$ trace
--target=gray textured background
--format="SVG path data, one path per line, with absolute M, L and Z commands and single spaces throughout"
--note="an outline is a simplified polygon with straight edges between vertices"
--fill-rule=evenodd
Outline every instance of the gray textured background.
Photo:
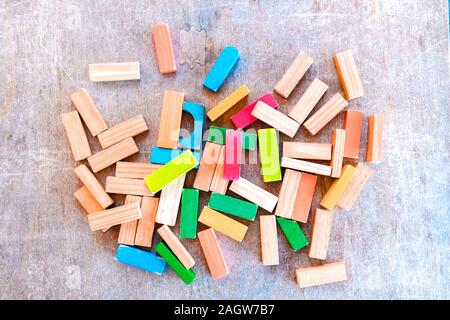
M 386 1 L 117 1 L 0 1 L 0 189 L 2 208 L 0 218 L 0 298 L 125 298 L 153 299 L 160 298 L 285 298 L 289 299 L 398 298 L 450 298 L 449 278 L 449 97 L 447 1 Z M 288 101 L 278 98 L 285 113 L 290 109 L 316 75 L 330 86 L 325 99 L 339 89 L 331 55 L 346 48 L 353 51 L 366 91 L 365 97 L 350 102 L 350 107 L 369 113 L 385 112 L 384 163 L 372 166 L 376 172 L 352 212 L 336 211 L 328 260 L 345 259 L 349 270 L 349 282 L 301 290 L 295 284 L 294 269 L 318 262 L 308 260 L 305 250 L 293 254 L 283 236 L 279 236 L 280 266 L 264 268 L 260 262 L 258 221 L 251 223 L 243 244 L 218 235 L 232 274 L 217 283 L 211 279 L 197 240 L 184 241 L 196 260 L 197 282 L 187 287 L 169 269 L 162 278 L 114 262 L 118 228 L 105 234 L 90 232 L 83 211 L 71 194 L 81 185 L 72 170 L 76 165 L 72 159 L 60 119 L 61 113 L 72 110 L 69 95 L 78 87 L 86 87 L 110 126 L 142 113 L 151 131 L 137 138 L 141 153 L 130 159 L 145 161 L 156 140 L 163 89 L 184 90 L 187 100 L 204 103 L 207 109 L 244 82 L 251 88 L 250 100 L 270 90 L 299 51 L 309 52 L 315 59 L 313 66 Z M 130 61 L 140 61 L 142 73 L 141 82 L 93 84 L 87 80 L 88 63 Z M 178 65 L 177 74 L 162 76 L 157 72 L 149 26 L 159 22 L 170 23 Z M 237 68 L 218 94 L 212 94 L 201 87 L 202 80 L 223 47 L 229 43 L 240 49 L 242 57 Z M 302 128 L 293 141 L 329 141 L 332 130 L 343 125 L 341 114 L 313 139 Z M 243 172 L 244 177 L 262 185 L 257 165 L 246 165 Z M 320 178 L 314 201 L 315 207 L 330 183 L 329 178 Z M 217 124 L 231 126 L 228 112 Z M 366 127 L 364 125 L 361 155 L 365 154 Z M 100 174 L 102 182 L 114 169 L 110 168 Z M 99 144 L 90 138 L 92 150 L 99 151 Z M 278 194 L 279 183 L 266 187 Z M 309 234 L 310 224 L 302 228 Z M 186 183 L 192 185 L 192 173 Z

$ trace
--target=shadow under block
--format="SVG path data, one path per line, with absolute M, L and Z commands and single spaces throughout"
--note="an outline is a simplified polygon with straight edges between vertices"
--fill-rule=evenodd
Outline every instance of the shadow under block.
M 145 184 L 143 179 L 139 179 L 125 178 L 113 176 L 108 176 L 106 179 L 105 189 L 107 193 L 114 194 L 134 195 L 139 196 L 147 196 L 149 197 L 155 195 L 149 191 Z
M 334 63 L 336 68 L 345 99 L 349 100 L 354 99 L 360 97 L 364 95 L 364 91 L 357 67 L 352 54 L 351 51 L 347 50 L 336 54 L 333 58 Z
M 109 63 L 93 64 L 89 64 L 89 77 L 90 81 L 95 82 L 106 82 L 117 81 L 136 80 L 140 80 L 140 67 L 139 62 L 124 62 L 122 63 Z
M 120 262 L 142 270 L 150 272 L 158 275 L 162 275 L 166 264 L 164 260 L 158 257 L 153 253 L 132 247 L 124 245 L 119 245 L 116 254 L 115 259 Z
M 241 149 L 242 143 L 242 132 L 237 130 L 226 130 L 226 140 L 224 158 L 224 178 L 231 181 L 237 180 L 240 176 L 241 160 L 242 153 Z
M 71 100 L 74 106 L 79 113 L 84 122 L 88 128 L 92 136 L 96 136 L 108 128 L 103 118 L 97 108 L 94 102 L 87 92 L 85 88 L 81 88 L 71 94 Z
M 191 269 L 186 269 L 183 265 L 170 250 L 163 242 L 159 242 L 155 247 L 156 252 L 161 256 L 164 260 L 172 269 L 183 281 L 187 286 L 195 280 L 196 276 L 195 272 Z
M 88 215 L 88 220 L 91 230 L 94 231 L 110 227 L 135 220 L 140 219 L 142 215 L 139 204 L 137 202 L 128 204 L 105 210 L 93 213 Z
M 290 220 L 280 217 L 276 217 L 277 221 L 279 225 L 290 245 L 293 250 L 296 251 L 308 245 L 308 241 L 301 229 L 299 225 L 296 221 Z
M 161 110 L 159 133 L 157 141 L 157 146 L 163 148 L 173 149 L 177 149 L 178 145 L 183 104 L 184 102 L 184 93 L 180 92 L 166 90 L 164 91 L 163 102 Z
M 74 197 L 77 199 L 80 204 L 88 214 L 99 211 L 104 210 L 101 206 L 85 186 L 84 185 L 74 193 Z
M 239 51 L 235 48 L 231 46 L 225 46 L 225 47 L 206 77 L 203 83 L 203 86 L 214 92 L 218 91 L 223 83 L 234 68 L 237 63 L 239 59 L 240 55 Z
M 359 162 L 356 166 L 356 172 L 344 192 L 339 199 L 337 203 L 337 206 L 347 211 L 350 210 L 358 198 L 364 187 L 367 183 L 369 179 L 373 172 L 371 168 Z
M 214 280 L 217 280 L 228 275 L 229 271 L 221 249 L 218 242 L 214 229 L 210 228 L 205 230 L 198 233 L 198 238 L 204 255 L 209 269 Z
M 314 79 L 295 105 L 290 112 L 289 116 L 300 124 L 302 124 L 311 112 L 315 106 L 324 94 L 328 88 L 328 86 L 320 80 L 316 78 Z
M 263 182 L 269 182 L 279 181 L 282 179 L 280 163 L 279 152 L 279 147 L 277 134 L 276 130 L 272 128 L 262 129 L 258 130 L 259 151 L 261 167 L 261 171 L 263 178 Z
M 304 121 L 303 125 L 307 130 L 307 131 L 313 135 L 315 135 L 338 114 L 349 104 L 339 93 L 337 93 L 333 96 L 317 111 L 305 122 Z
M 205 118 L 205 109 L 203 105 L 189 102 L 184 102 L 183 105 L 182 110 L 190 114 L 193 119 L 194 123 L 194 127 L 193 131 L 188 136 L 180 138 L 178 145 L 181 148 L 199 150 L 201 149 L 202 142 L 203 136 L 203 130 Z
M 176 72 L 176 65 L 170 32 L 168 24 L 156 24 L 151 27 L 151 30 L 155 53 L 160 74 L 166 74 Z
M 257 103 L 257 102 L 261 101 L 273 108 L 277 108 L 279 105 L 272 93 L 267 93 L 251 103 L 238 112 L 231 116 L 231 120 L 237 129 L 243 129 L 254 122 L 258 120 L 251 114 L 253 110 Z
M 342 173 L 340 178 L 334 181 L 330 187 L 321 200 L 320 205 L 324 208 L 329 210 L 333 210 L 337 202 L 342 195 L 345 191 L 353 177 L 356 173 L 357 169 L 350 165 L 345 165 L 343 168 Z
M 232 182 L 229 188 L 229 190 L 235 193 L 249 201 L 255 203 L 255 204 L 269 212 L 273 211 L 278 201 L 278 197 L 274 195 L 254 184 L 241 177 L 237 180 Z
M 210 126 L 208 130 L 208 134 L 207 139 L 208 142 L 212 142 L 218 144 L 225 145 L 226 136 L 226 132 L 231 129 L 220 127 L 214 126 Z M 242 150 L 256 150 L 257 137 L 255 133 L 247 132 L 242 132 Z
M 218 120 L 217 119 L 249 94 L 250 90 L 246 85 L 243 85 L 237 89 L 220 102 L 217 105 L 207 112 L 207 117 L 212 121 Z
M 113 199 L 106 193 L 102 186 L 93 173 L 89 170 L 87 166 L 81 165 L 74 169 L 75 173 L 99 204 L 104 209 L 108 207 L 114 203 Z
M 181 196 L 186 175 L 184 174 L 174 180 L 162 189 L 158 208 L 156 218 L 156 222 L 160 224 L 165 224 L 173 227 L 176 223 Z
M 239 199 L 222 194 L 212 192 L 208 204 L 209 208 L 238 217 L 252 221 L 254 221 L 257 212 L 258 206 L 250 202 Z
M 382 159 L 382 143 L 383 121 L 383 114 L 374 114 L 369 116 L 368 121 L 367 141 L 366 158 L 366 162 L 371 163 L 380 163 Z
M 215 169 L 219 158 L 222 147 L 221 145 L 215 144 L 210 142 L 206 142 L 202 155 L 200 163 L 193 185 L 194 188 L 207 192 L 211 189 L 210 188 L 211 182 L 213 178 Z
M 330 176 L 331 174 L 331 166 L 324 165 L 312 162 L 305 161 L 301 160 L 282 157 L 281 162 L 281 167 L 289 168 L 295 170 L 307 172 L 320 175 Z
M 328 284 L 339 282 L 347 280 L 347 273 L 346 269 L 345 262 L 336 262 L 324 264 L 316 266 L 304 267 L 296 269 L 296 275 L 297 283 L 301 289 L 303 288 Z
M 276 206 L 275 215 L 278 216 L 283 217 L 287 219 L 292 219 L 294 213 L 295 203 L 294 199 L 296 199 L 300 183 L 302 173 L 301 172 L 289 169 L 285 169 L 283 180 L 281 187 L 278 198 L 279 198 L 277 208 Z
M 149 163 L 145 162 L 130 162 L 120 161 L 116 163 L 116 169 L 115 173 L 116 177 L 126 178 L 139 179 L 144 179 L 148 174 L 152 173 L 161 167 L 163 165 Z
M 274 91 L 284 98 L 287 99 L 293 90 L 307 71 L 313 62 L 313 58 L 306 53 L 303 52 L 298 55 L 282 77 L 277 83 L 274 88 Z
M 135 245 L 135 240 L 138 222 L 138 220 L 134 220 L 129 222 L 121 224 L 119 233 L 118 238 L 118 243 L 120 244 L 131 245 Z M 142 197 L 139 196 L 127 195 L 125 199 L 124 204 L 137 203 L 141 208 Z
M 134 154 L 140 152 L 133 138 L 128 138 L 93 155 L 87 158 L 89 164 L 94 172 L 98 172 L 112 165 L 117 162 Z
M 181 204 L 180 223 L 180 238 L 187 238 L 192 239 L 196 238 L 197 234 L 198 206 L 199 208 L 199 190 L 188 188 L 184 188 L 182 192 Z
M 223 170 L 224 172 L 224 166 L 225 150 L 223 146 L 222 146 L 217 163 L 211 183 L 210 187 L 210 191 L 222 194 L 225 194 L 228 187 L 229 181 L 224 178 Z
M 91 155 L 91 151 L 87 137 L 82 124 L 81 120 L 77 111 L 62 114 L 62 119 L 64 127 L 69 143 L 73 157 L 75 161 L 80 161 L 87 158 Z
M 358 159 L 359 155 L 360 140 L 361 132 L 362 127 L 363 113 L 359 111 L 349 109 L 345 113 L 343 127 L 346 133 L 345 136 L 344 157 L 354 159 Z
M 169 149 L 157 147 L 152 147 L 151 152 L 151 154 L 148 161 L 154 164 L 158 164 L 165 165 L 176 157 L 180 155 L 186 151 L 187 150 L 179 149 Z M 201 160 L 201 155 L 199 151 L 193 151 L 192 153 L 197 161 L 199 164 Z M 196 169 L 198 168 L 198 165 L 193 168 Z
M 298 189 L 297 195 L 295 199 L 294 208 L 292 219 L 299 222 L 307 223 L 308 218 L 314 194 L 314 192 L 317 180 L 317 176 L 308 173 L 302 172 Z
M 332 168 L 331 177 L 335 178 L 339 178 L 341 174 L 343 162 L 344 151 L 346 136 L 345 130 L 341 129 L 335 129 L 332 136 L 332 146 L 333 144 L 332 158 L 330 164 Z
M 98 134 L 97 137 L 103 149 L 104 149 L 124 140 L 133 137 L 142 133 L 149 130 L 142 115 L 139 115 L 132 118 L 114 126 Z
M 263 265 L 268 266 L 275 265 L 279 265 L 279 260 L 278 239 L 277 234 L 276 219 L 275 215 L 260 215 L 260 229 L 261 245 L 262 261 Z
M 241 242 L 246 234 L 248 227 L 243 224 L 216 211 L 207 207 L 204 207 L 198 219 L 198 221 L 237 241 Z
M 142 217 L 138 221 L 135 240 L 135 245 L 143 247 L 151 247 L 154 230 L 157 210 L 159 202 L 159 198 L 149 197 L 142 197 L 141 208 Z
M 331 160 L 332 150 L 332 144 L 324 143 L 309 143 L 295 142 L 291 142 L 283 141 L 283 157 L 300 159 L 317 160 Z
M 311 239 L 308 256 L 316 259 L 325 260 L 327 255 L 329 241 L 333 222 L 333 211 L 323 210 L 318 207 L 315 211 L 312 228 L 311 235 Z
M 187 270 L 193 267 L 195 263 L 194 259 L 192 257 L 184 246 L 167 225 L 163 225 L 157 230 L 159 235 L 165 243 L 175 255 L 177 258 L 183 265 Z
M 277 110 L 273 108 L 261 101 L 258 101 L 251 114 L 258 119 L 283 133 L 292 138 L 297 132 L 300 126 L 300 124 L 286 115 Z

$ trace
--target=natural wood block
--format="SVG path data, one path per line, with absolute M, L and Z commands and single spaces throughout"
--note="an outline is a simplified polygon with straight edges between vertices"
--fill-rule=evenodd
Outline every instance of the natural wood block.
M 91 155 L 90 147 L 81 120 L 77 111 L 73 111 L 62 115 L 62 120 L 72 153 L 73 157 L 75 161 L 80 161 L 87 158 Z
M 214 107 L 206 113 L 208 117 L 212 122 L 216 120 L 227 111 L 248 95 L 250 91 L 246 85 L 243 85 L 237 89 L 220 102 Z
M 166 74 L 176 72 L 176 64 L 172 45 L 172 41 L 168 24 L 158 24 L 152 26 L 151 30 L 155 51 L 158 67 L 161 74 Z
M 295 170 L 307 172 L 320 175 L 330 176 L 331 174 L 331 167 L 329 166 L 324 165 L 316 163 L 300 160 L 288 158 L 286 157 L 282 157 L 281 164 L 282 167 L 293 169 Z
M 131 246 L 135 245 L 136 229 L 137 231 L 138 220 L 134 220 L 129 222 L 121 224 L 118 239 L 118 243 L 120 244 L 131 245 Z M 123 204 L 138 203 L 141 207 L 142 197 L 139 196 L 127 195 Z
M 347 280 L 347 275 L 345 263 L 344 261 L 339 262 L 329 263 L 317 266 L 304 267 L 296 269 L 296 276 L 298 285 L 303 288 L 322 285 L 345 281 Z
M 169 228 L 167 225 L 162 225 L 157 231 L 160 236 L 182 264 L 183 264 L 185 268 L 189 269 L 194 266 L 195 262 L 194 260 L 185 247 L 181 242 Z
M 328 86 L 320 80 L 316 78 L 312 82 L 289 113 L 289 117 L 295 120 L 300 124 L 302 124 L 326 91 L 328 88 Z
M 337 202 L 342 195 L 345 191 L 348 185 L 353 177 L 356 173 L 356 168 L 350 165 L 344 165 L 340 179 L 335 180 L 323 197 L 320 203 L 321 206 L 329 210 L 333 210 Z
M 278 197 L 259 187 L 244 178 L 241 177 L 237 180 L 233 181 L 229 188 L 229 190 L 254 203 L 269 212 L 273 211 L 278 201 Z
M 218 242 L 214 229 L 210 228 L 205 230 L 198 233 L 198 238 L 209 269 L 214 280 L 217 280 L 229 274 L 229 271 L 221 249 Z
M 139 150 L 133 138 L 128 138 L 120 142 L 91 156 L 87 160 L 94 173 L 102 170 L 121 160 L 139 152 Z
M 242 131 L 236 130 L 227 130 L 226 133 L 225 156 L 224 171 L 224 175 L 225 179 L 232 181 L 239 179 L 240 175 L 241 158 L 242 154 L 241 148 L 242 144 Z
M 344 121 L 343 127 L 346 133 L 345 136 L 344 157 L 354 159 L 358 159 L 359 155 L 360 140 L 362 125 L 363 113 L 359 111 L 349 109 L 345 112 Z
M 144 179 L 148 175 L 159 169 L 163 165 L 144 162 L 130 162 L 120 161 L 116 163 L 116 171 L 115 173 L 117 177 L 127 178 L 140 179 Z
M 360 97 L 364 95 L 364 91 L 360 77 L 351 51 L 348 50 L 343 52 L 337 53 L 333 58 L 334 63 L 339 77 L 341 86 L 344 93 L 344 97 L 348 100 L 354 99 Z
M 95 198 L 102 208 L 106 208 L 113 204 L 114 202 L 111 197 L 107 194 L 100 183 L 94 175 L 88 168 L 88 167 L 84 165 L 80 165 L 74 170 L 76 174 L 92 195 Z
M 95 82 L 125 81 L 128 80 L 140 80 L 140 67 L 139 62 L 125 62 L 123 63 L 109 63 L 93 64 L 89 64 L 89 77 L 90 81 Z
M 142 217 L 138 221 L 135 240 L 135 245 L 145 247 L 151 247 L 155 224 L 157 210 L 159 202 L 159 198 L 151 197 L 142 197 L 141 208 Z
M 117 125 L 102 132 L 97 136 L 102 147 L 104 149 L 124 140 L 133 137 L 142 133 L 149 130 L 142 115 L 138 115 Z
M 107 193 L 116 194 L 132 195 L 141 196 L 145 196 L 149 197 L 155 195 L 149 191 L 145 184 L 144 180 L 142 179 L 123 178 L 121 177 L 108 176 L 106 179 L 106 184 L 105 188 Z
M 202 155 L 200 163 L 194 182 L 193 187 L 200 190 L 207 192 L 210 190 L 210 186 L 213 179 L 214 174 L 217 163 L 222 149 L 222 145 L 217 144 L 209 142 L 206 142 Z
M 308 256 L 316 259 L 325 260 L 327 255 L 328 246 L 331 232 L 333 220 L 333 211 L 330 211 L 317 208 L 315 211 L 312 228 L 311 234 L 311 238 Z
M 332 139 L 332 143 L 333 147 L 332 158 L 330 164 L 332 168 L 331 177 L 336 178 L 340 177 L 342 169 L 343 161 L 346 132 L 342 129 L 337 129 L 333 132 Z
M 290 137 L 293 137 L 297 132 L 299 128 L 300 124 L 279 111 L 277 109 L 273 108 L 261 101 L 258 101 L 255 106 L 251 114 L 253 116 Z
M 225 194 L 228 187 L 229 182 L 228 180 L 224 178 L 224 167 L 225 151 L 225 147 L 221 145 L 221 148 L 217 163 L 212 180 L 210 186 L 210 191 L 218 193 Z
M 278 203 L 277 207 L 275 211 L 275 215 L 283 217 L 288 219 L 292 219 L 294 211 L 295 200 L 294 202 L 293 199 L 296 199 L 302 173 L 291 169 L 285 169 L 283 180 L 278 198 Z
M 86 186 L 82 186 L 81 188 L 77 190 L 74 194 L 75 197 L 88 214 L 99 211 L 103 210 L 102 206 L 101 206 L 89 191 Z
M 97 108 L 94 102 L 85 89 L 81 88 L 71 94 L 71 100 L 73 104 L 77 110 L 84 121 L 89 130 L 93 136 L 97 136 L 101 132 L 107 129 L 107 126 L 103 118 Z
M 350 210 L 358 198 L 364 187 L 368 181 L 373 172 L 371 168 L 359 162 L 356 166 L 356 172 L 344 192 L 338 200 L 337 205 L 347 211 Z
M 206 225 L 237 241 L 241 242 L 246 234 L 248 227 L 241 223 L 227 216 L 205 206 L 202 211 L 198 219 L 198 221 Z
M 131 203 L 128 204 L 105 210 L 93 213 L 88 215 L 88 220 L 91 230 L 94 231 L 107 228 L 142 218 L 142 214 L 138 203 Z
M 300 181 L 296 198 L 295 199 L 293 214 L 292 219 L 303 223 L 307 222 L 310 210 L 316 184 L 317 180 L 317 176 L 303 172 L 301 175 Z
M 261 245 L 262 259 L 263 265 L 269 266 L 272 265 L 279 265 L 279 261 L 278 240 L 277 234 L 276 219 L 274 215 L 260 215 L 260 227 Z
M 315 113 L 302 125 L 313 135 L 314 135 L 318 132 L 327 124 L 349 104 L 339 93 L 337 93 L 332 97 Z
M 382 158 L 382 143 L 383 121 L 383 114 L 375 114 L 368 117 L 368 132 L 367 143 L 366 158 L 366 162 L 373 163 L 377 163 L 381 162 Z
M 306 53 L 300 53 L 281 78 L 274 87 L 274 91 L 283 97 L 288 99 L 288 97 L 312 64 L 314 59 Z
M 178 142 L 180 134 L 180 128 L 182 113 L 182 109 L 184 101 L 184 93 L 180 92 L 166 90 L 164 93 L 163 102 L 161 110 L 159 133 L 157 142 L 157 146 L 163 148 L 174 149 L 178 149 Z
M 184 174 L 174 180 L 162 189 L 160 197 L 160 200 L 156 217 L 156 222 L 160 224 L 165 224 L 173 227 L 176 223 L 181 196 L 186 175 Z
M 332 144 L 322 143 L 309 143 L 295 142 L 291 142 L 283 141 L 283 157 L 292 158 L 302 159 L 321 160 L 331 160 Z

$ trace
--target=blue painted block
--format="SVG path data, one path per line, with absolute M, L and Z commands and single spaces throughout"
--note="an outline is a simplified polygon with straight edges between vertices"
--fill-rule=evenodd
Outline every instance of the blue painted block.
M 151 153 L 149 160 L 150 163 L 159 164 L 165 164 L 184 152 L 186 150 L 176 149 L 169 149 L 157 147 L 153 147 Z M 201 158 L 200 152 L 196 151 L 192 152 L 198 163 L 200 163 L 200 156 Z M 196 169 L 198 168 L 198 164 L 195 168 Z
M 231 46 L 226 46 L 206 77 L 203 83 L 203 86 L 214 92 L 217 92 L 236 64 L 239 59 L 240 55 L 239 51 L 235 48 Z
M 191 115 L 194 121 L 194 127 L 193 131 L 189 136 L 183 137 L 179 140 L 178 147 L 188 149 L 200 150 L 202 141 L 204 123 L 205 115 L 205 109 L 203 105 L 189 102 L 184 102 L 183 106 L 183 110 Z
M 120 262 L 134 267 L 140 269 L 153 273 L 160 275 L 163 273 L 166 263 L 165 261 L 153 253 L 132 247 L 124 245 L 119 245 L 116 254 L 116 259 Z

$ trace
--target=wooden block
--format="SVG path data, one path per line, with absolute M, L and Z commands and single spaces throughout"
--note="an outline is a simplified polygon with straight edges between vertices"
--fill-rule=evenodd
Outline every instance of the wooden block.
M 333 220 L 333 211 L 324 210 L 317 208 L 315 211 L 311 234 L 311 241 L 308 256 L 316 259 L 325 260 L 327 255 L 328 246 L 330 237 Z
M 154 230 L 157 210 L 159 202 L 159 198 L 149 197 L 143 197 L 142 200 L 141 207 L 142 217 L 138 221 L 135 240 L 135 245 L 145 247 L 151 247 Z
M 309 143 L 295 142 L 291 142 L 283 141 L 283 157 L 292 158 L 302 159 L 319 160 L 331 160 L 332 146 L 331 144 L 323 143 Z
M 128 246 L 124 245 L 119 245 L 116 254 L 115 258 L 120 262 L 134 267 L 140 269 L 159 275 L 162 275 L 166 264 L 164 260 L 156 256 L 154 253 Z
M 356 166 L 356 172 L 345 190 L 337 202 L 337 206 L 347 211 L 350 210 L 358 198 L 364 187 L 368 181 L 373 172 L 371 168 L 359 162 Z
M 115 173 L 117 177 L 137 179 L 144 179 L 147 175 L 152 173 L 161 167 L 163 165 L 149 163 L 145 162 L 130 162 L 120 161 L 116 163 L 116 171 Z
M 104 149 L 124 140 L 133 137 L 142 133 L 149 130 L 142 115 L 138 115 L 117 125 L 102 132 L 97 136 L 102 147 Z
M 329 166 L 324 165 L 316 163 L 300 160 L 283 157 L 282 156 L 281 162 L 281 166 L 287 168 L 293 169 L 295 170 L 307 172 L 320 175 L 330 176 L 331 174 L 331 167 Z
M 302 125 L 313 135 L 314 135 L 318 132 L 327 124 L 349 104 L 339 93 L 337 93 L 332 97 L 315 113 Z
M 160 224 L 165 224 L 173 227 L 176 223 L 181 196 L 186 175 L 184 174 L 174 180 L 162 189 L 160 197 L 160 200 L 156 217 L 156 222 Z
M 93 136 L 97 136 L 101 132 L 107 129 L 107 126 L 105 122 L 92 99 L 84 88 L 81 88 L 71 94 L 71 100 L 76 109 L 84 121 L 89 130 Z
M 347 280 L 347 274 L 345 264 L 344 262 L 336 262 L 332 263 L 329 263 L 317 266 L 304 267 L 296 269 L 296 276 L 298 285 L 303 288 L 322 285 L 345 281 Z
M 91 230 L 94 231 L 107 228 L 124 223 L 125 223 L 142 218 L 142 214 L 138 203 L 131 203 L 128 204 L 105 210 L 89 214 L 88 216 L 88 220 Z
M 203 105 L 195 103 L 188 102 L 184 102 L 182 108 L 183 112 L 189 113 L 193 119 L 194 123 L 194 127 L 192 132 L 187 136 L 180 138 L 178 145 L 180 148 L 189 149 L 200 150 L 202 145 L 203 137 L 203 130 L 205 119 L 205 109 Z
M 279 105 L 272 93 L 267 93 L 256 100 L 232 116 L 231 115 L 231 120 L 237 129 L 243 129 L 254 122 L 258 120 L 251 114 L 257 102 L 261 101 L 273 108 L 277 108 Z
M 313 198 L 315 186 L 316 185 L 317 177 L 318 176 L 306 173 L 302 173 L 301 176 L 299 185 L 297 195 L 295 199 L 294 208 L 292 219 L 303 223 L 307 222 L 310 209 Z
M 277 207 L 275 211 L 275 215 L 289 219 L 293 219 L 295 201 L 292 199 L 296 199 L 300 183 L 302 173 L 291 169 L 286 169 L 284 173 L 283 181 L 281 187 L 280 192 L 278 197 L 279 199 Z
M 224 178 L 233 181 L 239 179 L 240 175 L 241 158 L 242 152 L 241 153 L 242 137 L 242 131 L 227 130 L 226 135 L 226 140 L 224 158 Z
M 132 195 L 141 196 L 147 196 L 149 197 L 155 195 L 149 191 L 145 184 L 144 180 L 142 179 L 123 178 L 121 177 L 108 176 L 106 179 L 106 183 L 105 188 L 107 193 L 116 194 Z
M 284 114 L 273 108 L 261 101 L 258 101 L 252 112 L 253 116 L 287 135 L 287 136 L 292 137 L 296 134 L 299 128 L 300 124 L 294 120 L 290 118 Z
M 337 202 L 342 195 L 345 191 L 348 185 L 356 173 L 356 168 L 350 165 L 344 165 L 340 179 L 335 180 L 323 197 L 320 203 L 321 206 L 329 210 L 333 210 Z
M 252 203 L 239 199 L 231 197 L 226 195 L 213 192 L 210 197 L 208 204 L 209 208 L 222 212 L 236 216 L 241 218 L 253 221 L 256 217 L 258 206 Z
M 133 138 L 128 138 L 120 142 L 93 155 L 87 158 L 89 164 L 94 172 L 100 171 L 112 165 L 117 162 L 134 154 L 140 152 Z
M 155 247 L 156 252 L 160 255 L 173 270 L 183 281 L 187 286 L 195 280 L 196 276 L 195 272 L 191 269 L 185 268 L 181 262 L 177 258 L 163 242 L 159 242 Z
M 349 109 L 345 113 L 344 122 L 343 127 L 346 133 L 345 136 L 344 157 L 354 159 L 358 159 L 359 155 L 360 140 L 362 125 L 363 113 L 359 111 Z
M 225 194 L 228 187 L 229 182 L 228 180 L 224 178 L 224 164 L 225 150 L 224 146 L 222 146 L 214 173 L 211 183 L 210 187 L 210 191 L 218 193 Z
M 275 86 L 274 91 L 287 100 L 288 97 L 304 75 L 312 64 L 314 59 L 306 53 L 301 52 L 296 58 Z
M 180 238 L 188 238 L 192 239 L 196 238 L 197 234 L 197 227 L 199 199 L 199 190 L 188 188 L 184 188 L 182 192 L 181 208 L 180 221 Z
M 75 161 L 80 161 L 87 158 L 91 156 L 91 152 L 87 137 L 82 124 L 81 120 L 77 111 L 73 111 L 62 115 L 62 120 L 72 153 L 73 157 Z
M 246 234 L 248 227 L 243 224 L 216 211 L 207 207 L 204 207 L 198 219 L 198 221 L 237 241 L 241 242 Z
M 106 82 L 117 81 L 136 80 L 140 80 L 140 67 L 139 62 L 125 62 L 123 63 L 109 63 L 93 64 L 89 64 L 89 77 L 90 81 L 95 82 Z
M 348 100 L 354 99 L 360 97 L 364 95 L 364 91 L 360 77 L 351 51 L 348 50 L 343 52 L 337 53 L 333 58 L 334 63 L 339 77 L 341 86 L 344 93 L 344 97 Z
M 368 117 L 368 132 L 367 143 L 366 158 L 366 162 L 371 163 L 380 163 L 382 159 L 382 143 L 383 121 L 383 114 L 375 114 Z
M 203 152 L 202 157 L 199 168 L 196 175 L 193 186 L 195 188 L 207 192 L 210 190 L 211 181 L 212 181 L 217 163 L 222 147 L 223 146 L 214 143 L 206 142 Z
M 300 124 L 302 124 L 311 112 L 328 88 L 328 86 L 320 80 L 316 78 L 311 83 L 290 112 L 288 116 L 295 120 Z
M 95 198 L 102 208 L 106 208 L 113 204 L 114 202 L 111 197 L 107 194 L 100 183 L 91 171 L 85 165 L 81 165 L 74 169 L 76 174 L 92 195 Z
M 101 206 L 89 191 L 86 186 L 82 186 L 81 188 L 77 190 L 74 194 L 75 197 L 88 214 L 99 211 L 103 210 L 102 206 Z
M 208 142 L 213 142 L 213 143 L 225 145 L 226 133 L 229 129 L 221 127 L 214 126 L 210 126 L 208 130 L 208 134 L 207 139 Z M 256 134 L 249 132 L 242 132 L 242 150 L 256 150 Z
M 333 147 L 332 158 L 330 164 L 332 168 L 331 177 L 336 178 L 340 177 L 342 169 L 345 142 L 346 138 L 346 134 L 345 130 L 341 129 L 337 129 L 333 131 L 332 139 L 332 143 Z
M 299 225 L 296 221 L 291 220 L 280 217 L 276 217 L 276 219 L 288 241 L 291 247 L 294 251 L 298 251 L 300 249 L 308 245 L 308 241 L 306 237 L 302 231 Z
M 275 265 L 279 265 L 279 261 L 278 240 L 277 234 L 276 219 L 274 215 L 260 215 L 260 229 L 261 245 L 262 259 L 263 265 L 268 266 Z
M 212 121 L 216 120 L 222 115 L 236 104 L 243 99 L 249 94 L 250 90 L 246 85 L 243 85 L 237 89 L 220 102 L 214 107 L 209 111 L 207 113 L 208 118 Z
M 280 162 L 279 147 L 278 138 L 276 130 L 272 128 L 262 129 L 258 130 L 259 151 L 261 167 L 261 171 L 263 178 L 263 182 L 270 182 L 281 181 L 282 177 L 281 172 Z
M 278 197 L 255 185 L 249 181 L 241 177 L 241 178 L 233 182 L 230 186 L 229 190 L 237 194 L 251 202 L 255 203 L 255 204 L 269 212 L 273 211 L 278 201 Z
M 203 83 L 203 86 L 216 93 L 220 88 L 222 84 L 234 68 L 238 61 L 240 56 L 239 50 L 231 46 L 226 46 L 218 58 L 209 72 Z
M 214 280 L 217 280 L 229 274 L 229 271 L 221 249 L 218 242 L 214 229 L 210 228 L 205 230 L 198 233 L 198 238 L 209 269 Z
M 131 245 L 135 245 L 135 240 L 138 222 L 138 220 L 134 220 L 129 222 L 121 224 L 118 239 L 118 243 L 120 244 Z M 141 207 L 142 197 L 139 196 L 127 195 L 123 204 L 138 203 Z
M 184 246 L 167 225 L 163 225 L 157 230 L 159 234 L 166 244 L 171 250 L 182 264 L 183 264 L 186 269 L 189 269 L 193 267 L 195 263 L 194 259 L 192 257 Z
M 176 64 L 172 45 L 172 41 L 168 24 L 158 24 L 151 27 L 152 37 L 154 45 L 157 62 L 159 70 L 161 74 L 166 74 L 176 72 Z
M 177 149 L 178 145 L 183 104 L 184 102 L 184 93 L 180 92 L 166 90 L 164 93 L 163 102 L 161 110 L 159 133 L 157 142 L 157 146 L 163 148 L 173 149 Z
M 181 149 L 169 149 L 156 147 L 152 147 L 151 152 L 149 159 L 149 163 L 150 162 L 154 164 L 166 164 L 178 156 L 185 152 L 185 150 Z M 198 151 L 192 151 L 192 153 L 197 161 L 198 162 L 197 166 L 194 167 L 194 169 L 197 169 L 199 165 L 201 158 L 200 152 Z

